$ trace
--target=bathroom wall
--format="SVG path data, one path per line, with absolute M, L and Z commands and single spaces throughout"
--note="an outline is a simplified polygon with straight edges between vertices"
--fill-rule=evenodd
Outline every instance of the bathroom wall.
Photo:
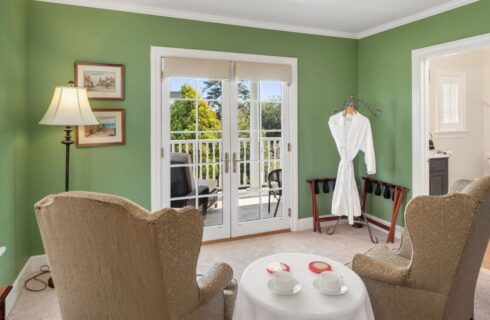
M 485 148 L 484 150 L 486 159 L 485 160 L 486 165 L 485 166 L 485 175 L 490 175 L 490 47 L 484 51 L 484 64 L 485 62 L 484 71 L 484 80 L 483 84 L 484 88 L 484 113 L 485 117 L 484 134 L 484 140 Z
M 452 155 L 449 159 L 449 185 L 459 179 L 472 179 L 484 175 L 488 166 L 485 149 L 486 145 L 485 136 L 488 136 L 488 125 L 485 126 L 485 115 L 488 108 L 484 106 L 484 89 L 486 50 L 478 50 L 465 53 L 435 58 L 430 61 L 430 130 L 433 134 L 433 139 L 437 150 L 447 151 L 451 151 Z M 466 132 L 458 133 L 438 133 L 436 126 L 436 108 L 437 78 L 439 72 L 463 72 L 466 76 L 466 92 L 465 96 L 466 112 Z

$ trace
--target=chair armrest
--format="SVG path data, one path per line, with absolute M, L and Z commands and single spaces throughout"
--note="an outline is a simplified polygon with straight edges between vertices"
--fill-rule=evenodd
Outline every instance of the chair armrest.
M 393 264 L 377 260 L 371 257 L 361 254 L 357 254 L 354 258 L 352 264 L 352 269 L 362 277 L 360 278 L 365 278 L 395 285 L 405 285 L 408 275 L 409 269 L 397 266 Z
M 407 229 L 405 227 L 405 229 L 402 235 L 400 247 L 396 250 L 396 254 L 397 254 L 405 258 L 410 259 L 412 258 L 412 243 Z
M 223 294 L 224 288 L 228 286 L 231 282 L 233 278 L 233 272 L 232 268 L 228 265 L 224 263 L 215 263 L 207 273 L 197 279 L 197 283 L 200 291 L 199 296 L 199 304 L 205 303 L 214 297 L 217 293 Z

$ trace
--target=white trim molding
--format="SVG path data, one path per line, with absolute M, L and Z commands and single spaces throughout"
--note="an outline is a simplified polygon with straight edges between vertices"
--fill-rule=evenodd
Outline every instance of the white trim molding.
M 111 0 L 102 1 L 96 0 L 37 0 L 35 1 L 52 3 L 87 7 L 110 10 L 176 18 L 215 23 L 247 27 L 280 31 L 300 33 L 351 39 L 360 39 L 414 22 L 479 1 L 480 0 L 453 0 L 448 2 L 387 23 L 364 30 L 360 32 L 348 32 L 323 28 L 318 28 L 295 25 L 281 24 L 262 21 L 206 14 L 202 13 L 179 10 L 175 10 L 140 4 L 120 3 L 122 2 Z
M 431 8 L 427 9 L 405 17 L 395 20 L 385 24 L 380 25 L 358 33 L 357 38 L 360 39 L 386 31 L 405 25 L 433 16 L 479 1 L 480 0 L 453 0 Z
M 430 59 L 436 57 L 446 55 L 456 54 L 468 51 L 486 48 L 490 48 L 490 33 L 477 36 L 433 46 L 412 51 L 412 193 L 413 197 L 421 195 L 425 195 L 429 194 L 429 149 L 428 144 L 430 127 L 429 126 L 429 79 Z

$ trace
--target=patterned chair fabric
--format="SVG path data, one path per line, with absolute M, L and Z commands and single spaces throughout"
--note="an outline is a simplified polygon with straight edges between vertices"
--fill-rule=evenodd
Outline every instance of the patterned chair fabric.
M 375 247 L 364 255 L 355 255 L 352 265 L 353 270 L 359 274 L 365 283 L 371 299 L 376 320 L 439 320 L 468 320 L 472 318 L 474 307 L 474 293 L 479 272 L 490 236 L 490 177 L 483 177 L 472 182 L 459 180 L 451 190 L 460 192 L 442 196 L 422 196 L 412 199 L 407 206 L 405 213 L 405 231 L 403 235 L 400 249 L 393 251 L 386 246 Z
M 197 209 L 187 208 L 180 211 L 164 209 L 152 214 L 134 203 L 116 196 L 84 192 L 69 192 L 47 196 L 34 206 L 43 242 L 49 261 L 60 305 L 62 318 L 66 320 L 99 319 L 143 319 L 148 320 L 159 319 L 231 319 L 235 300 L 236 288 L 231 267 L 223 263 L 215 264 L 207 274 L 196 278 L 196 268 L 202 239 L 203 225 L 201 213 Z

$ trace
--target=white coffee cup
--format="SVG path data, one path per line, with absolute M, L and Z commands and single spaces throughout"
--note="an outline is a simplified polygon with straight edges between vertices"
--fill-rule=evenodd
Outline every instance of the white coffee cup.
M 320 274 L 320 289 L 327 292 L 334 293 L 338 292 L 340 291 L 343 284 L 343 277 L 339 274 L 337 272 L 331 271 L 325 271 Z
M 293 290 L 295 283 L 294 279 L 291 273 L 286 271 L 279 271 L 274 274 L 274 289 L 281 292 L 289 292 Z

